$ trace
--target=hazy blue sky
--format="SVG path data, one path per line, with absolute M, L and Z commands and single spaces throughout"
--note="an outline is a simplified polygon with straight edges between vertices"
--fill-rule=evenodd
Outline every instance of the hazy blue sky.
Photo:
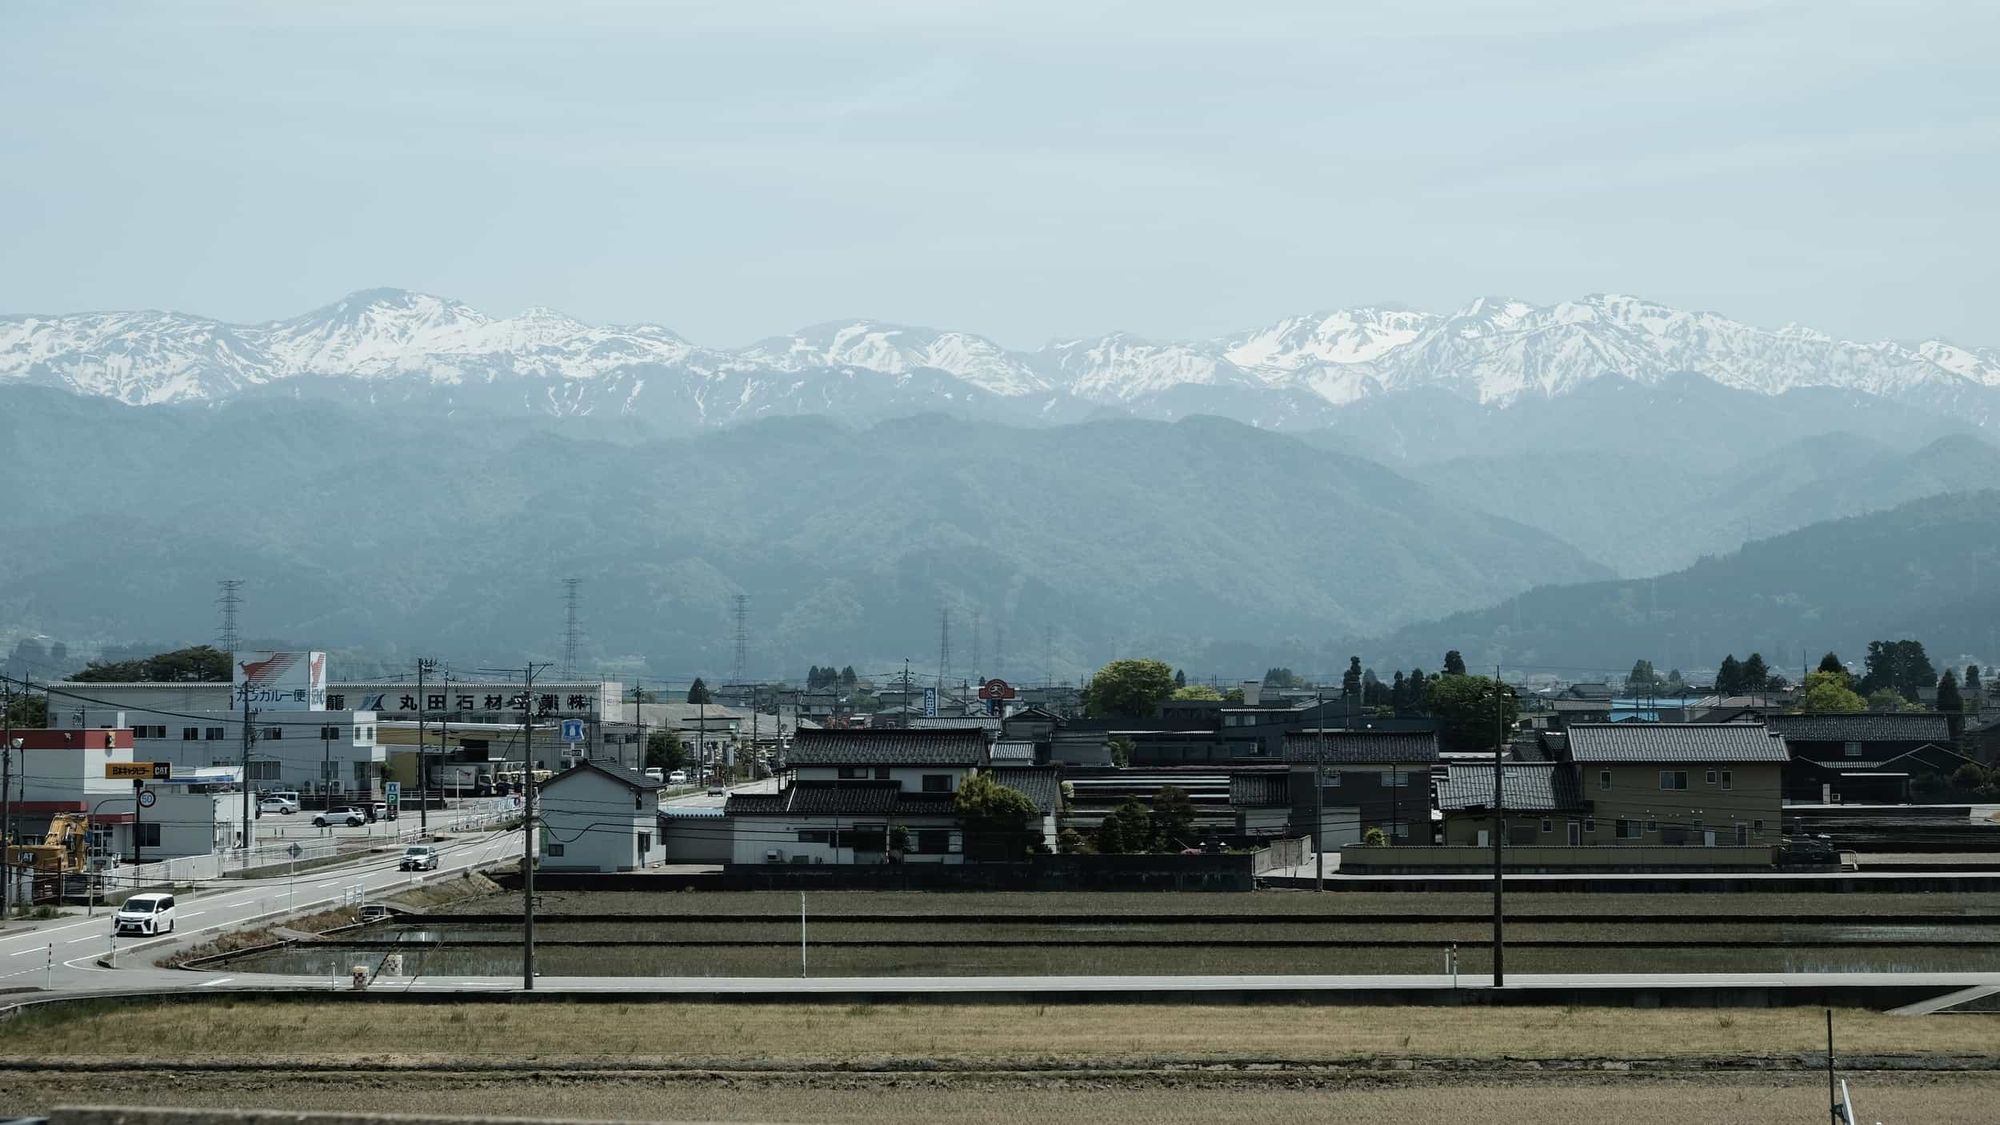
M 591 321 L 656 320 L 702 343 L 733 344 L 819 320 L 862 315 L 981 331 L 1013 346 L 1118 328 L 1163 337 L 1211 335 L 1311 309 L 1384 300 L 1446 310 L 1487 292 L 1550 301 L 1597 291 L 1628 292 L 1772 325 L 1795 320 L 1839 334 L 2000 343 L 2000 5 L 1982 2 L 1342 3 L 1030 3 L 324 4 L 5 3 L 0 20 L 0 312 L 163 306 L 244 321 L 290 315 L 363 287 L 394 285 L 456 296 L 497 314 L 546 303 Z

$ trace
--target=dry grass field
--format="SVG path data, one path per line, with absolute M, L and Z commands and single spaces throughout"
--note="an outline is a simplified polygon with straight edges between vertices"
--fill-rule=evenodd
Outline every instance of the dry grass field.
M 34 1011 L 0 1027 L 0 1057 L 11 1059 L 251 1059 L 406 1065 L 531 1058 L 753 1067 L 918 1059 L 971 1066 L 1154 1065 L 1165 1059 L 1313 1062 L 1399 1057 L 1558 1060 L 1736 1056 L 1789 1057 L 1824 1049 L 1824 1023 L 1820 1009 L 1401 1008 L 1276 1005 L 782 1005 L 599 1003 L 469 1003 L 395 1004 L 347 1002 L 337 994 L 291 1002 L 228 999 L 197 1003 L 157 1002 Z M 1913 1018 L 1845 1009 L 1836 1014 L 1841 1053 L 2000 1056 L 2000 1013 Z
M 1825 1121 L 1825 1085 L 1816 1057 L 1825 1030 L 1819 1009 L 1703 1010 L 1340 1008 L 1289 1006 L 857 1006 L 652 1004 L 346 1003 L 332 996 L 290 1003 L 230 998 L 199 1004 L 92 1005 L 28 1015 L 0 1028 L 0 1104 L 21 1113 L 80 1103 L 327 1111 L 354 1108 L 410 1114 L 658 1121 L 822 1122 L 837 1125 L 995 1125 L 1057 1120 L 1082 1125 L 1392 1121 L 1404 1125 L 1462 1125 L 1466 1120 L 1695 1125 Z M 1844 1010 L 1835 1014 L 1845 1068 L 1867 1121 L 1989 1125 L 2000 1093 L 2000 1015 L 1911 1018 Z

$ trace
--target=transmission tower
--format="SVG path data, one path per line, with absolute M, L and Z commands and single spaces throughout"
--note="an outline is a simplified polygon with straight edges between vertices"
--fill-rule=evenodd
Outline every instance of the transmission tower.
M 950 671 L 950 611 L 948 607 L 942 607 L 940 613 L 940 659 L 937 683 L 939 694 L 942 695 L 945 683 Z
M 981 608 L 975 607 L 972 614 L 971 664 L 973 673 L 981 676 L 981 625 L 983 612 Z
M 238 625 L 238 610 L 242 601 L 240 591 L 246 583 L 238 579 L 224 579 L 217 582 L 220 594 L 216 601 L 222 608 L 221 632 L 218 637 L 218 646 L 225 652 L 234 653 L 240 644 Z
M 746 683 L 748 678 L 747 669 L 748 661 L 747 616 L 748 596 L 740 593 L 732 597 L 734 623 L 735 627 L 733 682 L 737 684 Z
M 581 636 L 578 616 L 580 579 L 572 577 L 562 580 L 565 591 L 565 621 L 563 675 L 566 680 L 574 677 Z

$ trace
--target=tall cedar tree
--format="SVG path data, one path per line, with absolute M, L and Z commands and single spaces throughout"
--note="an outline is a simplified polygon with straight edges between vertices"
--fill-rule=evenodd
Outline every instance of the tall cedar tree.
M 1343 675 L 1342 683 L 1344 696 L 1358 696 L 1361 690 L 1362 678 L 1362 667 L 1358 656 L 1350 657 L 1350 665 Z
M 1865 661 L 1866 673 L 1860 686 L 1861 691 L 1870 695 L 1885 689 L 1894 691 L 1909 701 L 1917 700 L 1919 689 L 1937 683 L 1938 674 L 1919 641 L 1905 639 L 1896 641 L 1871 641 Z
M 1443 665 L 1443 672 L 1447 675 L 1467 675 L 1467 669 L 1461 653 L 1457 650 L 1450 650 L 1445 655 Z
M 1949 735 L 1955 740 L 1962 734 L 1964 723 L 1964 703 L 1954 671 L 1947 668 L 1937 685 L 1936 709 L 1947 716 Z
M 1723 660 L 1718 670 L 1715 680 L 1715 689 L 1718 694 L 1725 696 L 1739 695 L 1744 692 L 1744 684 L 1742 664 L 1730 653 Z
M 690 686 L 685 701 L 690 704 L 707 704 L 713 701 L 712 694 L 701 677 L 697 677 Z
M 1195 809 L 1182 789 L 1169 785 L 1161 788 L 1155 795 L 1150 812 L 1150 823 L 1153 847 L 1160 851 L 1175 852 L 1195 845 L 1194 829 Z
M 1845 673 L 1845 668 L 1836 652 L 1830 651 L 1824 654 L 1816 670 L 1820 672 Z
M 1410 704 L 1409 691 L 1405 673 L 1398 669 L 1394 674 L 1393 680 L 1390 690 L 1390 697 L 1391 705 L 1398 715 L 1406 714 L 1411 708 Z
M 1770 672 L 1764 660 L 1759 653 L 1753 652 L 1743 663 L 1741 670 L 1741 690 L 1747 692 L 1758 692 L 1766 690 L 1770 687 Z
M 1174 685 L 1176 689 L 1187 687 L 1187 681 L 1184 670 L 1176 669 L 1174 677 Z
M 1965 670 L 1964 687 L 1975 692 L 1980 689 L 1980 667 L 1976 664 L 1968 664 Z

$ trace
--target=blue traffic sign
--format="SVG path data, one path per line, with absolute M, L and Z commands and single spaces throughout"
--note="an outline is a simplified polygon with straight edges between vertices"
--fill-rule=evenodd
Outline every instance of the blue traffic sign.
M 564 719 L 561 724 L 561 740 L 567 743 L 581 743 L 584 739 L 584 722 L 579 719 Z

